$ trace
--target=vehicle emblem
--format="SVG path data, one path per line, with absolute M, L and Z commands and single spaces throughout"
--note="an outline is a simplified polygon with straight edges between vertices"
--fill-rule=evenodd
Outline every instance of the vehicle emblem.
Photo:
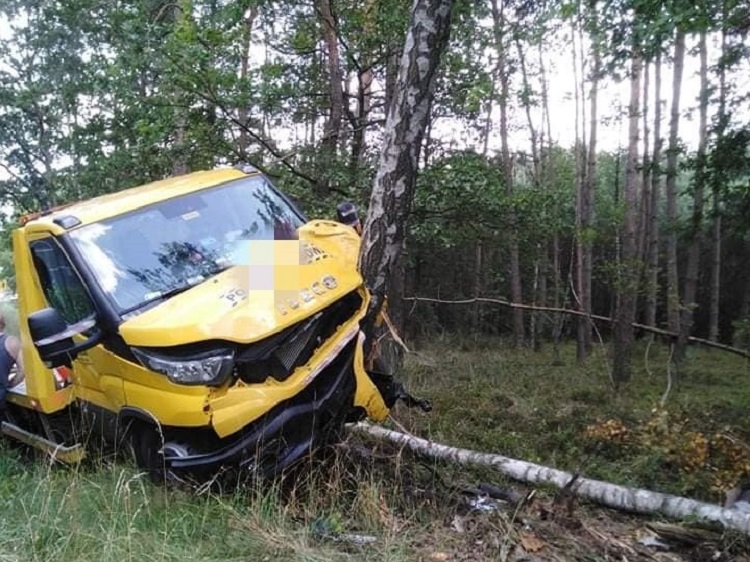
M 288 301 L 287 299 L 287 303 L 291 309 L 296 310 L 298 307 L 299 309 L 299 302 L 296 300 L 289 299 Z
M 318 295 L 323 295 L 321 294 L 325 293 L 325 289 L 323 287 L 320 283 L 316 281 L 312 284 L 311 289 L 314 293 Z
M 322 278 L 322 283 L 327 289 L 331 290 L 336 288 L 337 286 L 337 282 L 335 278 L 331 275 L 327 275 Z
M 302 289 L 299 294 L 302 299 L 305 303 L 307 303 L 313 300 L 314 296 L 313 295 L 310 291 L 306 289 Z

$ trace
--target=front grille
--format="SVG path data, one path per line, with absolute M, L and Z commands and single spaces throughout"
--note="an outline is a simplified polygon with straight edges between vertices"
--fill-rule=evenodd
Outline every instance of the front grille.
M 332 303 L 329 307 L 273 336 L 259 342 L 240 348 L 237 353 L 235 362 L 237 375 L 246 383 L 260 383 L 271 377 L 279 381 L 285 380 L 299 367 L 306 364 L 322 344 L 329 339 L 342 324 L 351 319 L 361 307 L 362 297 L 355 291 Z

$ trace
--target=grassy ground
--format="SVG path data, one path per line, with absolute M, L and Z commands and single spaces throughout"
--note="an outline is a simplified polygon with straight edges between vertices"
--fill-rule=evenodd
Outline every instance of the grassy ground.
M 109 464 L 94 461 L 74 468 L 49 465 L 8 444 L 0 449 L 0 561 L 11 560 L 504 560 L 741 560 L 748 543 L 729 532 L 705 544 L 662 552 L 638 544 L 649 521 L 561 498 L 543 489 L 519 510 L 503 505 L 493 511 L 478 510 L 465 490 L 485 482 L 527 493 L 525 486 L 504 481 L 497 473 L 417 459 L 388 446 L 352 439 L 330 456 L 313 463 L 296 482 L 245 486 L 226 494 L 155 487 L 127 461 Z M 633 381 L 616 396 L 610 388 L 605 357 L 598 352 L 584 368 L 576 367 L 573 347 L 562 348 L 562 365 L 554 365 L 552 352 L 509 351 L 497 341 L 481 342 L 482 350 L 454 341 L 433 341 L 408 358 L 405 377 L 410 389 L 433 400 L 434 412 L 426 414 L 398 406 L 392 417 L 414 433 L 452 444 L 539 462 L 599 478 L 717 501 L 724 499 L 709 487 L 719 463 L 712 448 L 700 466 L 686 469 L 671 444 L 682 435 L 731 435 L 737 443 L 748 442 L 747 410 L 750 405 L 750 371 L 746 362 L 723 353 L 696 351 L 667 401 L 667 411 L 651 412 L 665 391 L 668 350 L 654 345 L 645 364 L 645 347 L 640 348 Z
M 563 346 L 558 366 L 551 350 L 512 352 L 492 341 L 479 344 L 483 351 L 449 342 L 438 342 L 410 357 L 408 367 L 410 388 L 431 398 L 436 410 L 428 416 L 400 410 L 397 416 L 409 429 L 439 441 L 537 462 L 595 477 L 666 492 L 690 495 L 707 501 L 724 502 L 723 489 L 734 483 L 725 480 L 741 477 L 742 467 L 750 474 L 750 361 L 722 352 L 690 348 L 688 360 L 679 374 L 668 368 L 669 348 L 641 343 L 636 347 L 632 380 L 615 393 L 609 378 L 608 354 L 598 348 L 583 368 L 576 364 L 574 345 Z M 736 444 L 738 451 L 724 451 L 722 438 Z M 733 452 L 742 457 L 733 459 L 734 475 L 725 457 Z M 662 409 L 661 405 L 670 376 L 673 382 Z

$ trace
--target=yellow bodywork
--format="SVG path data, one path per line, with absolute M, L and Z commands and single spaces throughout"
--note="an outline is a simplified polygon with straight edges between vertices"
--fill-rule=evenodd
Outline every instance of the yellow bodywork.
M 310 316 L 351 291 L 358 290 L 363 298 L 359 312 L 340 327 L 315 353 L 311 360 L 281 383 L 269 377 L 265 383 L 251 384 L 236 381 L 217 387 L 179 385 L 162 375 L 112 353 L 100 345 L 80 354 L 73 363 L 72 376 L 73 384 L 58 390 L 50 369 L 43 364 L 31 340 L 27 323 L 22 320 L 30 314 L 48 306 L 32 263 L 28 244 L 33 240 L 62 234 L 66 231 L 53 222 L 56 217 L 70 214 L 81 222 L 73 229 L 157 202 L 196 191 L 248 175 L 238 170 L 228 169 L 187 175 L 78 203 L 51 214 L 32 219 L 13 233 L 22 345 L 27 378 L 25 393 L 9 393 L 8 401 L 46 413 L 58 411 L 75 401 L 87 402 L 116 413 L 127 407 L 141 412 L 162 425 L 185 427 L 212 427 L 220 438 L 233 434 L 278 404 L 292 397 L 305 388 L 346 343 L 362 337 L 358 326 L 370 300 L 356 267 L 360 240 L 354 229 L 329 221 L 312 221 L 299 230 L 299 240 L 258 242 L 249 255 L 248 264 L 234 267 L 120 324 L 120 336 L 131 346 L 164 347 L 213 340 L 249 343 L 268 337 Z M 365 369 L 360 344 L 355 355 L 356 394 L 355 405 L 363 407 L 372 420 L 384 420 L 389 410 Z M 239 303 L 223 298 L 226 294 L 240 295 Z M 323 280 L 328 277 L 336 281 L 325 286 Z

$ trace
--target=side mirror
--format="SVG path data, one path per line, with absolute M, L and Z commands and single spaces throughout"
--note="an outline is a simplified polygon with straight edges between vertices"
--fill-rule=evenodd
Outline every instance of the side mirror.
M 102 333 L 98 330 L 85 341 L 79 344 L 74 343 L 73 336 L 77 335 L 92 329 L 97 325 L 95 320 L 85 320 L 69 326 L 58 311 L 53 308 L 45 308 L 29 315 L 28 322 L 31 337 L 42 360 L 48 367 L 53 368 L 65 365 L 69 366 L 76 358 L 79 353 L 97 345 L 101 341 Z
M 361 235 L 362 228 L 357 209 L 353 203 L 349 202 L 342 202 L 337 207 L 337 215 L 338 221 L 355 229 Z

